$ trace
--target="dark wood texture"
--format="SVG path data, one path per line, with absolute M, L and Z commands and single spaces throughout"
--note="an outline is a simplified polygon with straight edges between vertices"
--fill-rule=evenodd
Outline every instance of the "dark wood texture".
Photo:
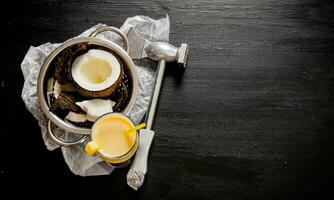
M 193 0 L 119 1 L 80 1 L 64 2 L 51 0 L 45 1 L 8 2 L 1 7 L 10 12 L 4 15 L 5 23 L 2 27 L 6 30 L 1 52 L 1 110 L 2 116 L 0 176 L 12 180 L 18 195 L 29 184 L 35 189 L 23 194 L 34 196 L 47 192 L 60 199 L 63 195 L 96 199 L 105 196 L 111 199 L 303 199 L 323 199 L 328 194 L 333 199 L 334 152 L 334 4 L 329 1 L 298 0 L 284 1 L 251 0 L 219 1 Z M 127 17 L 141 14 L 157 18 L 164 17 L 167 11 L 171 22 L 170 43 L 177 45 L 185 41 L 190 47 L 188 67 L 183 75 L 172 65 L 168 65 L 154 127 L 156 137 L 149 158 L 149 172 L 144 186 L 138 192 L 134 192 L 125 184 L 126 169 L 117 170 L 109 176 L 83 178 L 73 175 L 67 167 L 59 150 L 50 153 L 44 146 L 38 125 L 31 114 L 27 111 L 20 97 L 23 81 L 20 64 L 30 45 L 37 46 L 46 42 L 61 42 L 100 22 L 119 27 Z M 62 192 L 52 193 L 50 187 Z

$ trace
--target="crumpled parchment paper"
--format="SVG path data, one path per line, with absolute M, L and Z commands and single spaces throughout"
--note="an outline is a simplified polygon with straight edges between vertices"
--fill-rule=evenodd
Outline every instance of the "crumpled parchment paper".
M 37 120 L 39 125 L 41 128 L 42 136 L 47 149 L 51 151 L 58 148 L 59 146 L 52 142 L 52 141 L 47 134 L 47 119 L 41 110 L 40 107 L 37 95 L 37 80 L 40 68 L 47 57 L 53 50 L 61 44 L 46 43 L 36 47 L 31 46 L 21 64 L 21 67 L 24 78 L 24 84 L 21 96 L 27 108 Z M 62 153 L 65 161 L 73 173 L 77 175 L 84 176 L 103 175 L 111 173 L 113 171 L 114 167 L 103 162 L 100 158 L 86 155 L 84 151 L 84 144 L 80 144 L 69 147 L 61 147 Z M 139 77 L 139 93 L 135 104 L 129 115 L 130 118 L 136 125 L 141 121 L 147 110 L 150 102 L 155 79 L 155 62 L 136 62 L 136 67 Z M 169 17 L 155 20 L 146 16 L 133 16 L 135 17 L 128 18 L 120 29 L 124 32 L 132 26 L 139 35 L 151 41 L 159 41 L 168 42 L 169 38 Z M 104 32 L 96 37 L 119 43 L 119 39 L 112 32 Z M 85 31 L 77 37 L 88 37 L 90 33 L 94 31 L 97 27 L 106 26 L 102 24 L 99 24 Z M 54 131 L 57 135 L 60 134 L 66 137 L 70 136 L 72 133 L 65 133 L 65 131 L 57 127 Z

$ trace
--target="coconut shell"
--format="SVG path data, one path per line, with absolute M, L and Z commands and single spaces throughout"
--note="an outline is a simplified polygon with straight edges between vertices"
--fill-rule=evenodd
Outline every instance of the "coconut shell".
M 113 94 L 111 97 L 111 99 L 115 102 L 116 102 L 115 106 L 113 107 L 114 111 L 118 112 L 122 112 L 121 111 L 123 107 L 127 102 L 129 99 L 130 95 L 129 84 L 129 80 L 127 75 L 125 73 L 123 77 L 123 81 L 121 84 Z
M 51 104 L 51 111 L 60 117 L 63 118 L 67 115 L 69 111 L 72 111 L 77 113 L 82 112 L 81 108 L 77 105 L 76 104 L 78 97 L 76 97 L 75 93 L 65 92 L 61 92 L 57 99 L 54 100 Z
M 71 59 L 64 56 L 60 56 L 54 61 L 55 71 L 54 78 L 61 84 L 65 84 L 70 81 L 69 70 L 68 64 L 66 60 Z
M 120 75 L 118 79 L 114 84 L 107 88 L 103 90 L 99 91 L 90 91 L 83 88 L 74 81 L 73 80 L 73 84 L 76 88 L 80 95 L 85 96 L 83 97 L 98 98 L 103 98 L 108 97 L 114 94 L 117 88 L 122 84 L 124 75 L 124 67 L 122 63 L 123 62 L 120 62 L 121 68 Z
M 55 70 L 54 77 L 58 82 L 59 83 L 63 85 L 71 81 L 72 80 L 71 73 L 71 68 L 73 61 L 74 63 L 75 58 L 82 54 L 86 52 L 88 48 L 86 44 L 78 44 L 70 47 L 61 52 L 54 60 L 53 63 Z

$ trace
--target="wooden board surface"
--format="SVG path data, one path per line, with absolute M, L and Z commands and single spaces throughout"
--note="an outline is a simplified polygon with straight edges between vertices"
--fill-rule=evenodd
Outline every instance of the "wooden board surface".
M 126 0 L 122 1 L 74 1 L 70 2 L 48 1 L 11 2 L 5 8 L 9 11 L 4 25 L 6 32 L 2 51 L 1 77 L 2 115 L 5 119 L 2 125 L 0 151 L 2 159 L 0 175 L 14 180 L 16 188 L 22 187 L 37 179 L 35 188 L 41 191 L 47 191 L 51 188 L 62 190 L 54 195 L 60 198 L 63 194 L 73 197 L 93 198 L 109 196 L 113 199 L 305 199 L 321 199 L 326 195 L 333 195 L 334 117 L 334 4 L 329 1 L 254 1 L 207 1 L 203 0 L 163 1 L 136 1 Z M 44 146 L 37 122 L 26 109 L 20 97 L 23 81 L 20 64 L 30 45 L 37 46 L 46 42 L 61 42 L 100 22 L 118 27 L 122 25 L 126 18 L 136 15 L 146 15 L 156 19 L 164 17 L 167 12 L 171 22 L 170 43 L 177 45 L 185 41 L 190 47 L 188 66 L 183 74 L 172 64 L 168 64 L 154 126 L 156 136 L 149 158 L 149 173 L 141 190 L 135 193 L 126 184 L 125 177 L 128 169 L 120 169 L 107 176 L 84 178 L 72 175 L 63 159 L 60 150 L 49 152 Z M 39 195 L 31 192 L 25 195 Z M 61 185 L 54 182 L 61 181 Z

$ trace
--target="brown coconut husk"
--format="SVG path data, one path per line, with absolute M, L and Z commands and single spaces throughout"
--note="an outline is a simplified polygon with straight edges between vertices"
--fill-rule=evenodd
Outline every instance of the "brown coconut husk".
M 84 53 L 88 51 L 88 46 L 85 44 L 78 44 L 70 47 L 64 50 L 54 59 L 53 64 L 55 69 L 54 78 L 62 85 L 72 81 L 71 70 L 72 63 L 74 62 L 75 58 Z
M 71 111 L 78 113 L 82 112 L 81 108 L 77 105 L 76 106 L 76 102 L 78 99 L 77 95 L 75 93 L 67 92 L 61 92 L 58 97 L 58 98 L 53 101 L 52 101 L 50 109 L 51 109 L 51 111 L 60 117 L 63 118 Z

